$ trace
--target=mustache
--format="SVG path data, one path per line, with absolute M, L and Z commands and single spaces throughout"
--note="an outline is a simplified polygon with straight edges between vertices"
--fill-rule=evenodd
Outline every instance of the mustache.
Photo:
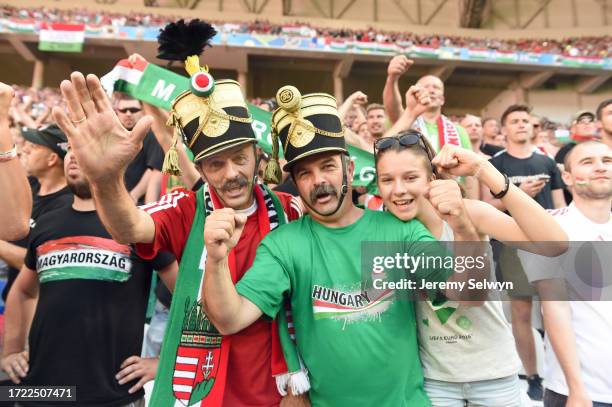
M 327 184 L 323 184 L 316 186 L 310 193 L 310 201 L 313 202 L 317 200 L 319 198 L 325 195 L 332 195 L 336 197 L 338 196 L 338 194 L 337 190 L 334 186 Z
M 233 189 L 236 189 L 248 186 L 250 182 L 245 178 L 247 177 L 238 176 L 235 178 L 227 181 L 222 185 L 221 189 L 223 192 L 227 192 Z

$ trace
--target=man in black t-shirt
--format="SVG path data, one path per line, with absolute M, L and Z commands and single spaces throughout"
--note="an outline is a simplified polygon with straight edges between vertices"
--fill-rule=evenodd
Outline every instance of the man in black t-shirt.
M 8 297 L 5 320 L 5 335 L 1 365 L 13 382 L 31 386 L 76 386 L 77 405 L 103 407 L 144 406 L 144 393 L 140 386 L 138 366 L 127 381 L 117 380 L 116 375 L 130 356 L 140 354 L 152 269 L 160 270 L 160 276 L 170 285 L 179 268 L 171 255 L 161 254 L 150 263 L 137 257 L 130 246 L 114 242 L 97 215 L 87 180 L 82 174 L 71 153 L 66 156 L 65 169 L 67 181 L 75 196 L 73 205 L 42 215 L 30 235 L 25 263 Z M 29 327 L 29 346 L 27 351 L 25 344 Z M 34 403 L 31 405 L 54 405 L 58 403 Z
M 511 182 L 517 186 L 547 209 L 552 209 L 566 206 L 561 192 L 563 185 L 559 171 L 554 161 L 545 155 L 530 142 L 532 131 L 531 118 L 528 107 L 521 105 L 513 105 L 508 108 L 502 117 L 503 130 L 507 138 L 507 148 L 494 155 L 490 161 L 500 172 L 507 175 Z M 506 210 L 501 201 L 489 195 L 484 199 L 501 210 Z
M 153 133 L 150 130 L 143 140 L 143 146 L 141 150 L 127 168 L 125 175 L 125 186 L 136 203 L 141 204 L 145 204 L 145 197 L 149 183 L 161 182 L 161 172 L 164 157 L 163 152 Z M 142 106 L 142 102 L 123 95 L 116 103 L 115 109 L 122 126 L 131 131 L 139 119 L 143 117 Z M 155 201 L 159 197 L 153 197 Z
M 54 124 L 40 129 L 24 129 L 22 133 L 26 142 L 23 150 L 25 167 L 26 171 L 29 175 L 33 204 L 30 222 L 30 227 L 34 226 L 41 215 L 50 211 L 70 205 L 72 201 L 72 194 L 66 183 L 64 174 L 63 161 L 67 148 L 67 140 L 62 130 Z M 25 257 L 27 236 L 20 240 L 12 242 L 0 241 L 0 258 L 9 265 L 7 283 L 2 293 L 2 297 L 5 302 L 7 295 L 21 268 Z
M 565 206 L 562 190 L 563 185 L 560 173 L 554 161 L 531 144 L 532 128 L 530 109 L 523 105 L 512 105 L 501 115 L 502 130 L 507 140 L 507 148 L 493 156 L 490 161 L 497 169 L 508 177 L 510 181 L 548 210 Z M 531 321 L 532 297 L 537 292 L 528 282 L 515 251 L 507 248 L 498 249 L 496 244 L 494 253 L 499 272 L 505 281 L 512 281 L 515 290 L 507 290 L 511 298 L 512 320 L 512 327 L 519 356 L 528 378 L 529 386 L 528 395 L 535 400 L 542 400 L 543 391 L 541 381 L 537 371 L 535 347 Z M 505 207 L 500 199 L 495 199 L 485 187 L 485 201 L 505 212 Z

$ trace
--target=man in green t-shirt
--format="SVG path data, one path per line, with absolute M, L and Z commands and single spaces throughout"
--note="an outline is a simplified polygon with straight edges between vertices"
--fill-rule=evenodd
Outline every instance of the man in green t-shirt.
M 228 254 L 238 239 L 246 217 L 229 209 L 215 211 L 207 217 L 204 234 L 207 253 L 203 296 L 209 317 L 223 334 L 231 334 L 239 331 L 264 314 L 271 319 L 284 310 L 284 299 L 291 305 L 297 348 L 309 373 L 311 384 L 310 398 L 313 406 L 378 406 L 409 407 L 431 406 L 423 389 L 423 379 L 418 353 L 415 316 L 412 302 L 399 300 L 394 291 L 389 289 L 364 289 L 361 264 L 362 241 L 405 242 L 405 254 L 435 256 L 445 253 L 437 244 L 424 244 L 435 240 L 418 220 L 402 222 L 389 213 L 362 210 L 352 204 L 350 181 L 355 166 L 347 158 L 341 123 L 333 97 L 323 94 L 300 95 L 296 88 L 288 86 L 280 89 L 276 97 L 280 107 L 272 116 L 273 134 L 279 136 L 287 163 L 284 169 L 291 173 L 304 204 L 309 208 L 310 215 L 286 225 L 267 235 L 260 244 L 253 265 L 235 287 L 227 270 Z M 443 268 L 421 269 L 414 270 L 412 280 L 435 282 L 465 278 Z M 463 237 L 467 240 L 478 240 L 468 230 Z M 271 168 L 265 172 L 270 175 L 280 175 Z

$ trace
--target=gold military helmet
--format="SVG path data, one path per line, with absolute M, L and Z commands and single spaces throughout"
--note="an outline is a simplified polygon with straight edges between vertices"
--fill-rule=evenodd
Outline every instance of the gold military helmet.
M 209 74 L 207 66 L 200 67 L 199 56 L 217 33 L 212 26 L 195 18 L 187 23 L 183 20 L 170 23 L 160 32 L 158 39 L 158 58 L 174 61 L 184 61 L 185 69 L 190 76 L 190 89 L 180 94 L 173 102 L 168 124 L 176 129 L 173 143 L 164 160 L 163 172 L 175 175 L 180 175 L 176 145 L 180 136 L 193 154 L 196 162 L 224 150 L 247 143 L 256 143 L 256 137 L 251 125 L 251 118 L 239 84 L 232 80 L 216 80 Z
M 283 168 L 284 171 L 289 171 L 295 162 L 303 158 L 328 151 L 336 151 L 348 154 L 345 143 L 343 126 L 338 112 L 336 100 L 333 96 L 323 93 L 317 93 L 301 95 L 298 89 L 292 86 L 284 86 L 277 91 L 276 98 L 279 107 L 272 115 L 273 156 L 266 170 L 265 177 L 267 181 L 277 183 L 280 178 L 280 169 L 278 163 L 278 139 L 283 149 L 284 156 L 287 162 Z

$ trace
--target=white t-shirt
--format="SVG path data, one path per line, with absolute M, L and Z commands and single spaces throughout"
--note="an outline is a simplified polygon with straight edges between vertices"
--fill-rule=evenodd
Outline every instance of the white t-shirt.
M 612 241 L 612 217 L 604 224 L 595 223 L 582 214 L 573 202 L 569 207 L 556 210 L 550 212 L 568 235 L 571 242 L 595 242 L 594 245 L 570 243 L 570 249 L 563 255 L 553 261 L 524 252 L 519 253 L 530 282 L 563 276 L 567 282 L 572 319 L 583 380 L 589 395 L 593 401 L 612 404 L 612 347 L 609 342 L 612 338 L 612 301 L 590 301 L 597 298 L 612 299 L 612 251 L 597 242 Z M 559 394 L 568 395 L 568 389 L 563 372 L 555 355 L 548 337 L 545 338 L 546 354 L 544 375 L 545 387 Z M 597 288 L 585 283 L 585 276 L 595 276 L 601 283 Z M 592 263 L 584 259 L 585 253 L 591 254 L 594 247 L 600 260 Z M 575 270 L 577 264 L 582 266 Z M 592 267 L 590 271 L 585 265 Z
M 452 300 L 434 304 L 430 301 L 419 301 L 416 306 L 420 354 L 424 375 L 428 379 L 451 382 L 470 382 L 497 379 L 518 374 L 521 364 L 516 351 L 514 338 L 509 324 L 505 317 L 500 301 L 490 300 L 481 305 L 472 307 L 460 305 Z M 454 241 L 454 233 L 445 221 L 440 241 Z M 492 260 L 492 252 L 488 256 Z M 493 274 L 489 279 L 494 280 Z

